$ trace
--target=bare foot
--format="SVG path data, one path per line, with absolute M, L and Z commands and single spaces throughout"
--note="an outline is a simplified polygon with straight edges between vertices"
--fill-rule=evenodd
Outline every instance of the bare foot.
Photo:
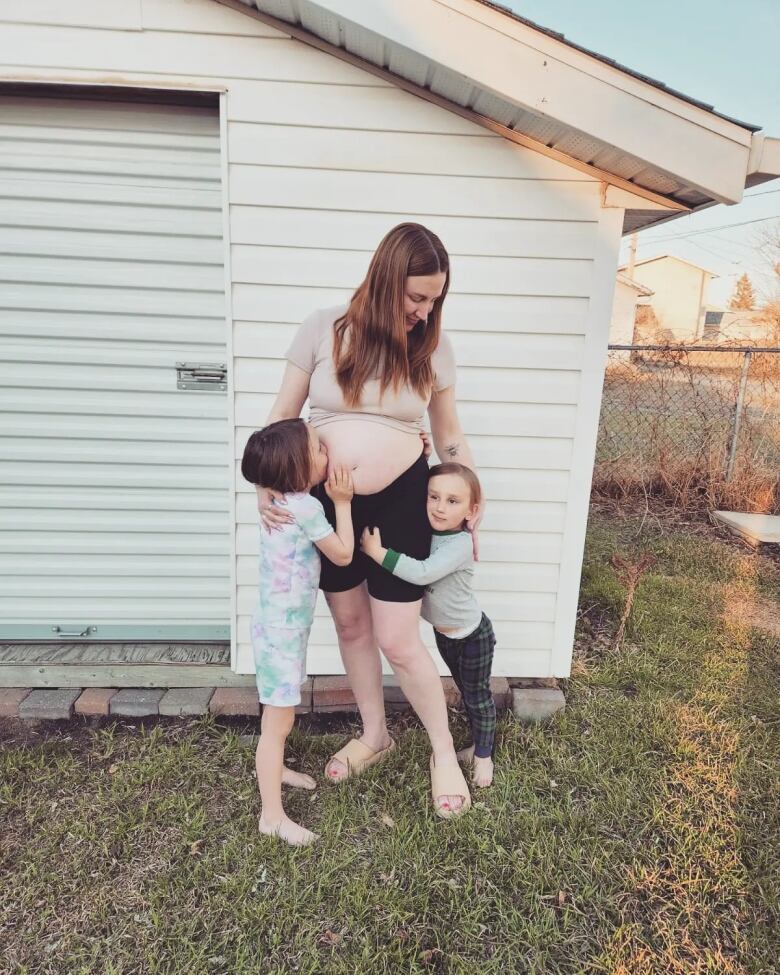
M 456 754 L 459 762 L 465 764 L 471 764 L 474 758 L 474 744 L 457 752 Z
M 493 780 L 494 766 L 492 759 L 489 755 L 485 757 L 474 757 L 473 764 L 472 780 L 475 786 L 484 788 L 490 786 Z
M 332 758 L 326 766 L 325 771 L 326 776 L 333 782 L 339 782 L 344 780 L 348 775 L 348 771 L 345 765 L 338 759 Z M 370 738 L 364 734 L 358 740 L 373 751 L 377 752 L 389 747 L 391 743 L 391 739 L 386 729 L 383 734 L 377 739 Z
M 316 789 L 317 785 L 316 781 L 310 776 L 290 769 L 284 765 L 282 772 L 282 784 L 292 787 L 304 789 L 310 791 Z
M 264 835 L 276 837 L 293 846 L 306 846 L 318 839 L 317 835 L 285 816 L 277 823 L 266 823 L 261 815 L 259 819 L 259 832 Z

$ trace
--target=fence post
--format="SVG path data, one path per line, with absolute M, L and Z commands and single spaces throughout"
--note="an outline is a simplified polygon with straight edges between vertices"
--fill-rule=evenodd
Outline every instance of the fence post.
M 730 480 L 733 474 L 741 424 L 748 375 L 752 354 L 752 350 L 747 350 L 744 355 L 737 396 L 734 409 L 734 421 L 725 477 L 726 482 Z

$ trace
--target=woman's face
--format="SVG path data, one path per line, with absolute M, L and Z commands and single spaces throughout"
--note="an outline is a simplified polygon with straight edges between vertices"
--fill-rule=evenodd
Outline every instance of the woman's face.
M 431 275 L 406 277 L 404 293 L 404 307 L 405 323 L 407 332 L 411 331 L 420 321 L 425 321 L 433 308 L 434 302 L 441 296 L 447 278 L 444 272 L 439 272 Z

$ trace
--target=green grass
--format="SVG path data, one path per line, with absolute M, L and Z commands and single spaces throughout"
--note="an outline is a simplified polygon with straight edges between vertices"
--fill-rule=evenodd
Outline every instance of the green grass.
M 6 725 L 1 761 L 0 970 L 18 973 L 129 975 L 256 975 L 260 973 L 565 973 L 765 975 L 778 972 L 777 638 L 723 616 L 736 593 L 748 599 L 778 600 L 778 567 L 704 527 L 629 517 L 604 509 L 591 516 L 574 675 L 567 687 L 567 710 L 546 727 L 522 727 L 507 718 L 501 724 L 495 785 L 463 820 L 444 823 L 430 810 L 424 734 L 406 716 L 396 722 L 400 748 L 383 766 L 340 788 L 323 784 L 315 795 L 288 793 L 290 813 L 323 835 L 317 847 L 295 851 L 258 836 L 252 749 L 241 744 L 237 731 L 204 722 L 27 731 Z M 657 560 L 640 585 L 626 641 L 618 653 L 609 646 L 625 597 L 609 561 L 613 552 L 629 559 L 650 550 Z M 324 734 L 294 733 L 289 752 L 297 767 L 318 773 L 346 729 Z M 466 734 L 461 716 L 453 715 L 457 740 Z

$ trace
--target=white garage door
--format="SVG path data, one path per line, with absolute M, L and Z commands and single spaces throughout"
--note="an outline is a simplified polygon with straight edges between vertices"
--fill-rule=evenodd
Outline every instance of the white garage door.
M 227 397 L 217 371 L 206 368 L 192 377 L 195 388 L 182 389 L 176 363 L 212 366 L 226 363 L 218 113 L 216 108 L 0 95 L 0 499 L 0 639 L 58 639 L 80 634 L 94 640 L 211 640 L 229 637 L 229 464 Z

